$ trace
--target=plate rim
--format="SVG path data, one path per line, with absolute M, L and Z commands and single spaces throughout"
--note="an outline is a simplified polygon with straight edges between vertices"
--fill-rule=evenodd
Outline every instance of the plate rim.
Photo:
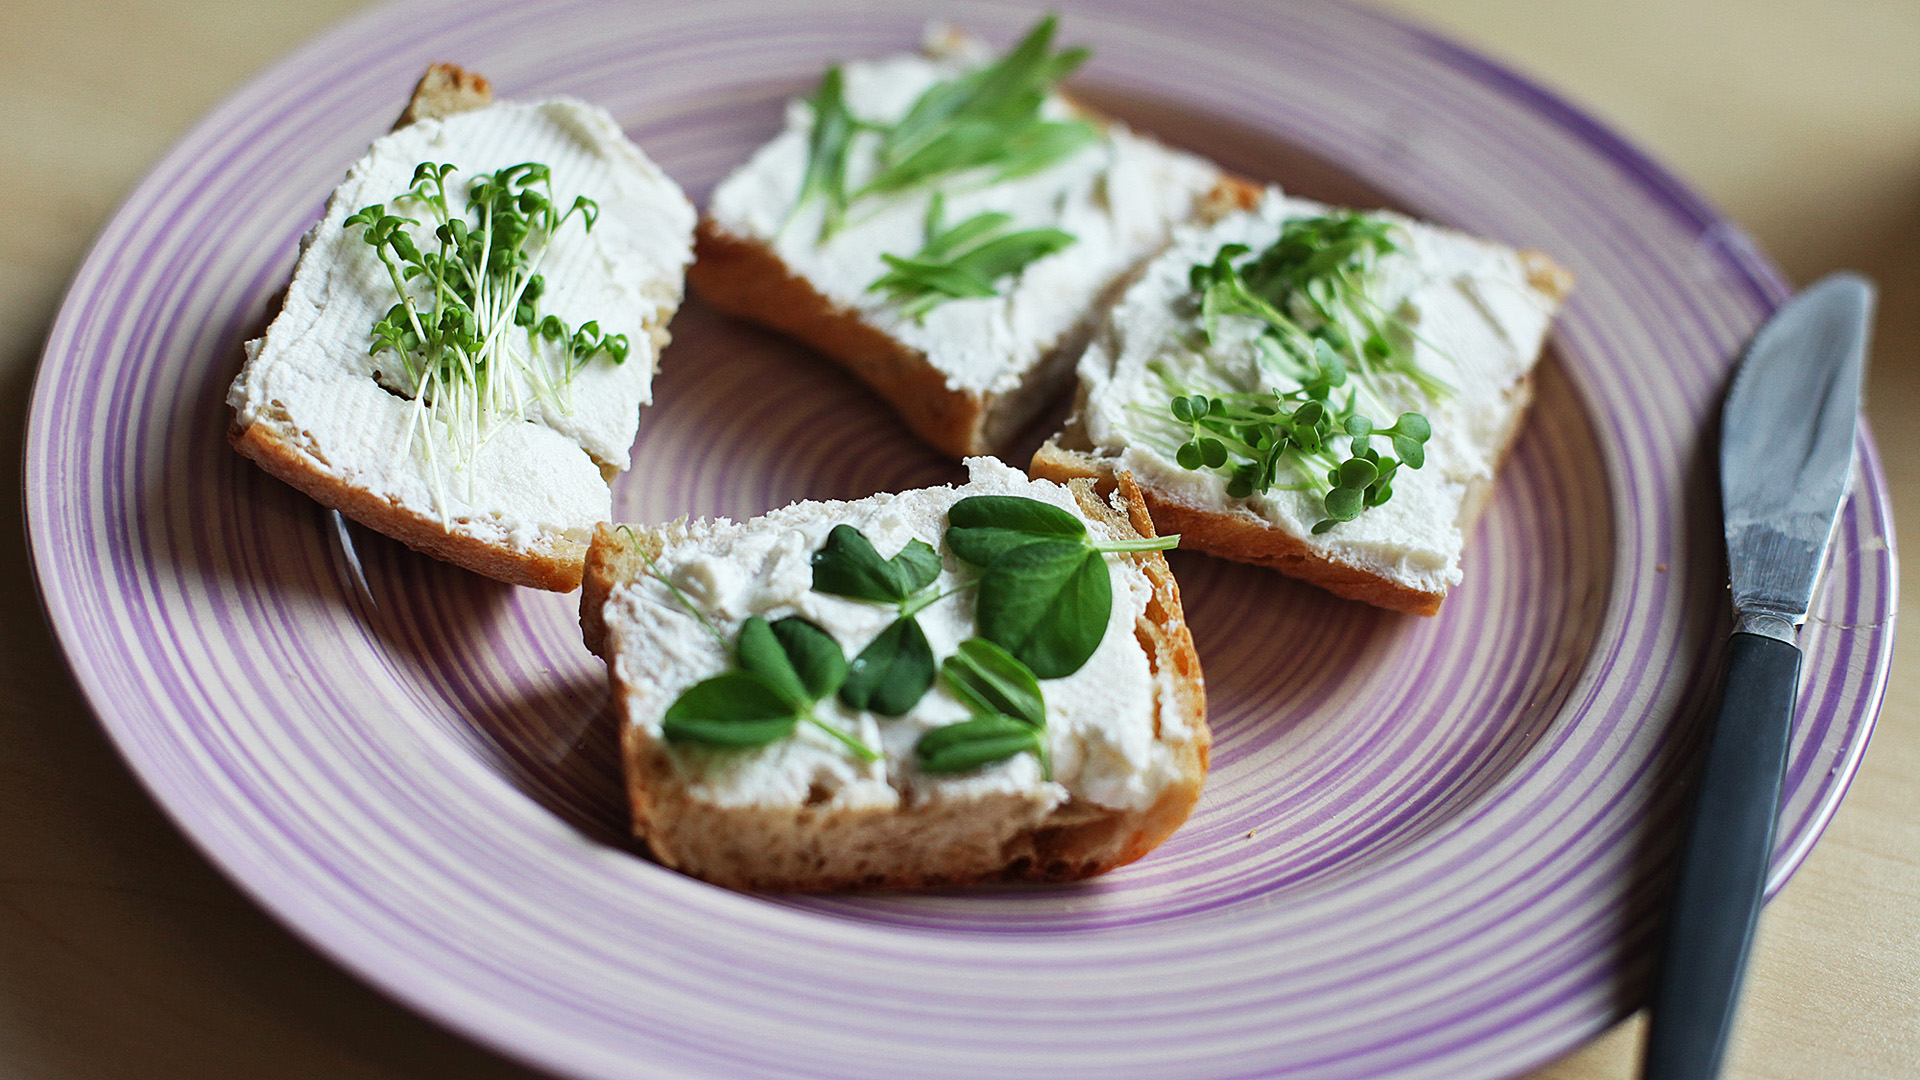
M 197 850 L 295 936 L 387 992 L 389 998 L 515 1057 L 553 1068 L 568 1064 L 527 1054 L 525 1047 L 426 1003 L 321 932 L 313 923 L 291 916 L 289 900 L 256 881 L 195 824 L 179 793 L 160 787 L 116 723 L 109 720 L 113 695 L 79 664 L 77 615 L 57 600 L 49 583 L 45 502 L 53 485 L 39 482 L 57 470 L 47 456 L 51 372 L 61 362 L 56 352 L 74 336 L 86 313 L 75 309 L 79 299 L 98 300 L 113 259 L 112 241 L 162 195 L 168 179 L 186 163 L 196 144 L 217 132 L 219 123 L 271 82 L 297 70 L 332 41 L 354 35 L 405 10 L 460 5 L 418 2 L 376 6 L 322 32 L 254 75 L 205 114 L 151 166 L 101 228 L 63 298 L 33 379 L 23 459 L 25 523 L 37 596 L 64 663 L 128 768 Z M 1769 311 L 1788 293 L 1785 278 L 1743 232 L 1652 158 L 1587 113 L 1529 77 L 1404 18 L 1346 3 L 1334 4 L 1355 15 L 1369 17 L 1422 40 L 1461 63 L 1471 63 L 1590 144 L 1610 160 L 1629 168 L 1648 190 L 1659 191 L 1669 208 L 1706 229 L 1718 228 L 1727 242 L 1724 257 L 1739 269 L 1759 306 Z M 1860 735 L 1851 742 L 1832 795 L 1769 879 L 1769 891 L 1777 890 L 1806 857 L 1832 817 L 1858 769 L 1885 695 L 1891 664 L 1891 619 L 1888 615 L 1888 648 L 1872 670 L 1862 699 Z M 1877 449 L 1863 419 L 1861 473 L 1872 513 L 1887 521 L 1887 560 L 1894 560 L 1890 502 Z M 1890 572 L 1890 606 L 1897 612 L 1898 572 Z

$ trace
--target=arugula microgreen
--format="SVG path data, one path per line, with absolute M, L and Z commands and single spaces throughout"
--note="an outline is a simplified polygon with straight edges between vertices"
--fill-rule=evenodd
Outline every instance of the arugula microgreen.
M 898 122 L 881 130 L 878 152 L 878 170 L 853 197 L 895 193 L 976 169 L 991 169 L 991 182 L 1039 172 L 1098 140 L 1098 130 L 1084 120 L 1044 120 L 1041 107 L 1055 86 L 1085 62 L 1090 54 L 1083 47 L 1052 52 L 1056 18 L 1042 17 L 1021 41 L 998 60 L 932 86 L 921 95 Z
M 1056 19 L 1041 19 L 1020 42 L 999 59 L 927 88 L 895 123 L 862 121 L 847 106 L 842 69 L 830 65 L 808 103 L 812 118 L 805 171 L 787 221 L 815 199 L 823 203 L 818 242 L 825 243 L 844 225 L 850 207 L 860 201 L 888 198 L 977 174 L 982 187 L 1040 172 L 1101 139 L 1097 127 L 1081 119 L 1043 119 L 1043 106 L 1056 85 L 1087 60 L 1086 49 L 1052 50 Z M 1072 234 L 1049 228 L 1005 232 L 1011 216 L 989 210 L 947 229 L 941 195 L 936 190 L 929 205 L 923 250 L 911 257 L 883 254 L 888 270 L 868 287 L 902 303 L 916 321 L 947 299 L 995 296 L 1000 281 L 1074 242 Z M 865 132 L 872 141 L 874 173 L 854 191 L 848 192 L 848 164 L 855 140 Z
M 1178 536 L 1095 542 L 1089 538 L 1083 521 L 1059 507 L 1025 497 L 988 495 L 962 498 L 949 509 L 946 542 L 958 557 L 985 570 L 977 584 L 976 619 L 979 635 L 1006 649 L 1040 678 L 1062 678 L 1078 670 L 1099 646 L 1111 611 L 1111 581 L 1104 557 L 1106 553 L 1163 550 L 1178 546 Z
M 466 210 L 457 216 L 449 199 L 448 179 L 457 171 L 453 164 L 425 162 L 416 168 L 408 190 L 393 201 L 423 207 L 426 223 L 376 202 L 345 218 L 344 227 L 358 227 L 386 269 L 398 300 L 371 329 L 371 355 L 391 352 L 399 359 L 407 385 L 398 389 L 415 402 L 408 429 L 408 446 L 418 439 L 430 463 L 434 458 L 433 433 L 441 430 L 454 449 L 454 467 L 463 468 L 501 423 L 521 417 L 532 399 L 567 409 L 573 376 L 596 355 L 623 364 L 630 350 L 624 334 L 606 334 L 595 320 L 570 329 L 559 317 L 538 311 L 547 282 L 537 270 L 562 226 L 578 216 L 584 232 L 592 229 L 600 211 L 594 201 L 581 195 L 563 212 L 555 204 L 549 167 L 533 161 L 478 175 L 468 185 Z M 558 346 L 562 359 L 558 373 L 537 357 L 539 340 Z M 434 247 L 423 251 L 410 231 L 418 229 L 433 237 Z M 446 501 L 436 472 L 436 496 L 443 509 Z
M 932 650 L 915 617 L 916 613 L 945 595 L 931 588 L 941 570 L 941 560 L 932 547 L 921 540 L 912 540 L 890 559 L 882 558 L 869 540 L 855 527 L 840 523 L 831 530 L 825 543 L 812 557 L 813 587 L 816 591 L 896 608 L 896 618 L 852 660 L 839 696 L 847 706 L 886 716 L 900 716 L 913 707 L 932 685 L 936 668 Z
M 935 307 L 952 299 L 992 297 L 999 294 L 995 283 L 1024 270 L 1028 264 L 1072 245 L 1077 239 L 1071 234 L 1051 228 L 1002 232 L 1013 221 L 1009 214 L 993 211 L 981 212 L 949 228 L 944 223 L 944 196 L 936 192 L 929 202 L 923 249 L 910 259 L 885 253 L 880 256 L 890 270 L 869 285 L 869 291 L 884 291 L 918 322 Z
M 1415 363 L 1411 327 L 1371 298 L 1376 260 L 1397 251 L 1390 222 L 1353 213 L 1288 220 L 1274 244 L 1251 259 L 1246 245 L 1225 244 L 1210 263 L 1193 266 L 1190 276 L 1205 338 L 1213 345 L 1222 341 L 1222 320 L 1229 316 L 1251 317 L 1263 323 L 1254 344 L 1262 369 L 1275 366 L 1295 387 L 1252 392 L 1179 383 L 1162 368 L 1157 370 L 1171 398 L 1167 413 L 1186 437 L 1173 452 L 1183 469 L 1216 471 L 1226 477 L 1229 497 L 1246 498 L 1276 489 L 1317 492 L 1325 516 L 1312 527 L 1316 535 L 1391 499 L 1393 478 L 1400 468 L 1420 469 L 1432 428 L 1423 414 L 1403 411 L 1390 426 L 1375 426 L 1381 399 L 1379 381 L 1387 375 L 1403 376 L 1429 398 L 1443 397 L 1450 389 Z M 1372 443 L 1384 438 L 1398 457 L 1382 454 Z M 1347 439 L 1344 458 L 1333 440 Z
M 788 213 L 788 219 L 811 199 L 821 198 L 825 203 L 820 233 L 823 242 L 842 226 L 849 203 L 846 180 L 848 153 L 853 137 L 863 126 L 851 113 L 845 102 L 842 71 L 838 65 L 832 65 L 827 70 L 809 105 L 814 119 L 809 138 L 808 164 L 795 203 Z

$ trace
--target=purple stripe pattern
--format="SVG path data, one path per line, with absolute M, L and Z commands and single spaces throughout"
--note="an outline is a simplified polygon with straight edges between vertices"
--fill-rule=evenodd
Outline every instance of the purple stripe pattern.
M 730 894 L 660 869 L 630 843 L 601 666 L 580 648 L 574 598 L 497 586 L 345 525 L 228 450 L 223 390 L 329 188 L 393 115 L 425 62 L 449 58 L 486 73 L 510 97 L 566 92 L 604 104 L 696 200 L 777 127 L 783 99 L 808 87 L 826 62 L 905 48 L 931 15 L 1010 41 L 1035 10 L 994 0 L 905 5 L 867 1 L 476 0 L 378 9 L 316 40 L 240 91 L 183 140 L 128 199 L 79 273 L 47 348 L 31 410 L 26 484 L 32 549 L 48 612 L 88 698 L 138 775 L 207 854 L 295 931 L 392 994 L 511 1055 L 575 1077 L 1490 1078 L 1514 1074 L 1564 1051 L 1619 1018 L 1642 994 L 1683 773 L 1698 752 L 1728 620 L 1708 432 L 1735 353 L 1786 286 L 1739 232 L 1616 136 L 1522 79 L 1427 33 L 1347 5 L 1091 0 L 1061 4 L 1065 39 L 1095 46 L 1084 97 L 1152 132 L 1308 196 L 1405 210 L 1555 255 L 1580 281 L 1539 378 L 1539 399 L 1468 553 L 1466 582 L 1432 621 L 1345 604 L 1268 572 L 1180 554 L 1174 559 L 1208 675 L 1217 757 L 1202 804 L 1184 830 L 1142 862 L 1076 888 L 771 898 Z M 798 498 L 843 498 L 955 479 L 864 392 L 807 352 L 693 303 L 682 311 L 615 510 L 625 520 L 756 513 Z M 1896 581 L 1888 497 L 1870 438 L 1862 434 L 1860 471 L 1812 619 L 1773 880 L 1777 889 L 1819 837 L 1863 754 L 1890 666 Z

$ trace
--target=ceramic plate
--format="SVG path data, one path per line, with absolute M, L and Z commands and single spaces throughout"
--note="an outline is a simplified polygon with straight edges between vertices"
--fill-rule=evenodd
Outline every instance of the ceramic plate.
M 208 117 L 160 163 L 110 223 L 71 289 L 35 386 L 27 464 L 31 543 L 46 605 L 81 686 L 135 771 L 208 855 L 299 934 L 397 997 L 511 1055 L 578 1077 L 1497 1077 L 1558 1055 L 1621 1016 L 1641 995 L 1682 770 L 1696 750 L 1727 621 L 1710 444 L 1730 359 L 1786 286 L 1740 234 L 1632 148 L 1550 94 L 1440 38 L 1346 5 L 1129 0 L 1062 4 L 1063 38 L 1096 48 L 1076 92 L 1142 128 L 1306 195 L 1385 205 L 1553 254 L 1580 279 L 1539 378 L 1539 399 L 1470 546 L 1464 584 L 1431 621 L 1346 604 L 1259 569 L 1176 556 L 1212 699 L 1217 762 L 1193 820 L 1150 858 L 1080 887 L 797 898 L 738 896 L 659 869 L 628 846 L 601 666 L 581 648 L 573 598 L 494 585 L 348 527 L 227 449 L 224 388 L 332 184 L 394 116 L 426 61 L 451 59 L 490 75 L 506 97 L 567 92 L 605 105 L 697 202 L 778 125 L 784 98 L 806 91 L 827 61 L 909 48 L 930 13 L 1007 42 L 1035 18 L 1035 8 L 964 0 L 921 9 L 876 1 L 509 2 L 387 7 L 346 24 L 276 65 Z M 626 520 L 753 514 L 801 497 L 847 498 L 958 477 L 828 363 L 693 304 L 682 310 L 616 511 Z M 1784 881 L 1830 817 L 1862 753 L 1889 669 L 1895 584 L 1885 485 L 1867 438 L 1812 624 L 1773 884 Z

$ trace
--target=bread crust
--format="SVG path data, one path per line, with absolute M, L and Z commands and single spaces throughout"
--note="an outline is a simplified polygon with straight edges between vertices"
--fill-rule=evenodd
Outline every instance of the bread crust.
M 428 517 L 338 477 L 321 460 L 271 424 L 257 422 L 244 428 L 231 424 L 228 439 L 237 451 L 255 461 L 264 471 L 296 488 L 317 502 L 425 554 L 510 584 L 563 592 L 579 587 L 587 544 L 552 534 L 541 536 L 530 549 L 515 549 L 450 530 L 437 518 Z
M 1181 547 L 1233 560 L 1270 567 L 1346 598 L 1405 613 L 1427 616 L 1437 615 L 1447 593 L 1417 589 L 1382 576 L 1377 571 L 1311 549 L 1303 537 L 1256 514 L 1238 502 L 1224 507 L 1202 506 L 1161 489 L 1136 486 L 1155 524 L 1165 532 L 1181 536 Z M 1090 481 L 1102 492 L 1133 482 L 1131 475 L 1117 470 L 1112 460 L 1095 455 L 1086 445 L 1076 426 L 1067 429 L 1038 448 L 1029 466 L 1029 475 L 1062 483 Z M 1534 391 L 1531 374 L 1507 390 L 1502 405 L 1506 421 L 1495 463 L 1503 462 L 1517 436 Z M 1469 532 L 1492 495 L 1490 478 L 1471 484 L 1461 504 L 1458 524 L 1463 533 Z
M 1025 796 L 1003 793 L 977 799 L 936 801 L 893 809 L 718 807 L 694 800 L 665 743 L 651 735 L 630 712 L 637 698 L 609 665 L 635 833 L 662 863 L 722 886 L 755 891 L 826 891 L 865 888 L 931 888 L 991 882 L 1056 882 L 1082 879 L 1133 861 L 1153 849 L 1188 818 L 1199 797 L 1210 755 L 1203 675 L 1183 614 L 1177 584 L 1159 551 L 1122 555 L 1146 574 L 1153 596 L 1134 628 L 1163 692 L 1155 731 L 1186 731 L 1189 737 L 1163 740 L 1174 752 L 1178 775 L 1151 805 L 1137 810 L 1116 810 L 1074 800 L 1045 813 Z M 589 648 L 610 661 L 603 610 L 614 589 L 645 571 L 645 558 L 664 550 L 661 532 L 602 524 L 587 557 L 582 597 L 582 628 Z M 1153 524 L 1136 486 L 1123 477 L 1111 506 L 1084 480 L 1071 486 L 1083 511 L 1117 536 L 1153 536 Z

